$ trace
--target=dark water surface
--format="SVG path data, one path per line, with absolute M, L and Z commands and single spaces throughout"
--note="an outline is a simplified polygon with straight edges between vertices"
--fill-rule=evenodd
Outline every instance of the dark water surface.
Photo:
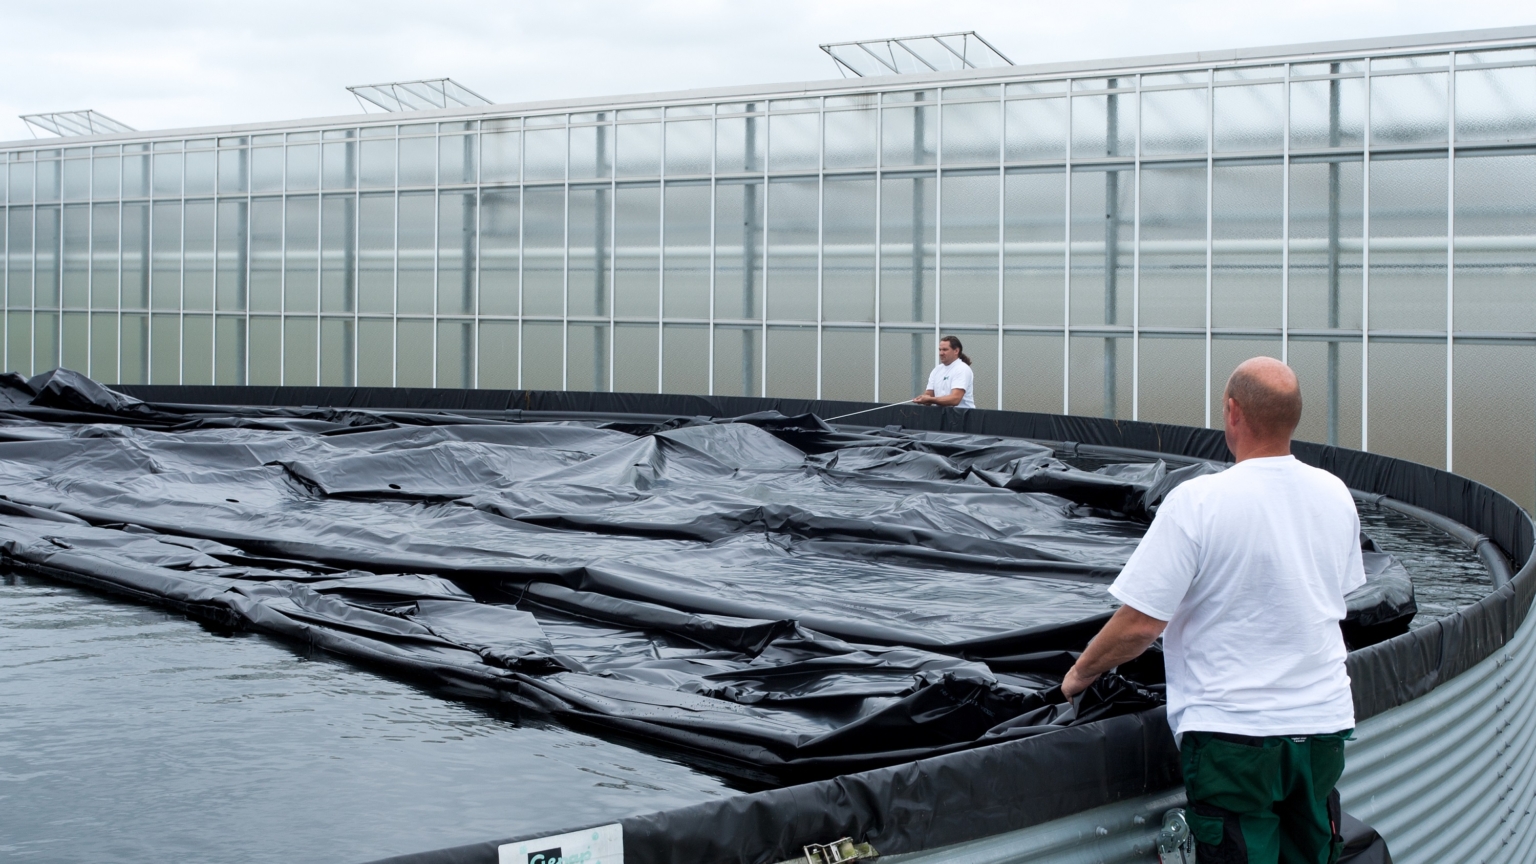
M 1397 558 L 1412 578 L 1419 612 L 1409 625 L 1415 629 L 1476 602 L 1492 590 L 1492 582 L 1487 568 L 1475 551 L 1443 531 L 1391 509 L 1357 501 L 1362 531 L 1376 542 L 1381 549 Z
M 320 655 L 309 658 L 265 636 L 221 636 L 177 615 L 26 576 L 0 576 L 0 860 L 36 862 L 351 862 L 546 829 L 557 830 L 734 794 L 720 780 L 659 757 L 555 726 L 520 724 Z

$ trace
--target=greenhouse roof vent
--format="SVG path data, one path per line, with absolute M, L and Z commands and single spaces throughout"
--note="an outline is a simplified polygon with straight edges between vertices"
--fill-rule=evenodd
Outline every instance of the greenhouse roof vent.
M 868 77 L 988 68 L 1016 65 L 1012 61 L 974 31 L 959 32 L 822 44 L 818 46 L 831 57 L 843 76 Z
M 388 112 L 412 111 L 494 104 L 489 100 L 450 78 L 433 79 L 350 86 L 346 88 L 356 97 L 366 113 L 369 103 Z
M 36 138 L 38 129 L 60 137 L 86 136 L 136 131 L 131 127 L 93 110 L 82 110 L 19 115 Z

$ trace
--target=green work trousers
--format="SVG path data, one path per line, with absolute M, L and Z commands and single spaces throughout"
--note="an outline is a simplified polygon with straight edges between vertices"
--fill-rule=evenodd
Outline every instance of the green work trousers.
M 1339 796 L 1335 788 L 1344 768 L 1344 743 L 1353 730 L 1336 733 L 1293 737 L 1254 737 L 1205 732 L 1186 732 L 1182 738 L 1181 759 L 1189 805 L 1187 813 L 1200 864 L 1335 864 L 1341 851 Z

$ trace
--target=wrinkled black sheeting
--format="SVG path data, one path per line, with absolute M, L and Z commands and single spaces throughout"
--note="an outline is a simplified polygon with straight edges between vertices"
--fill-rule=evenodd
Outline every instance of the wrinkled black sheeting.
M 1086 800 L 1106 804 L 1170 788 L 1180 783 L 1176 749 L 1162 708 L 1032 738 L 788 788 L 710 801 L 669 811 L 622 819 L 626 861 L 641 864 L 672 862 L 767 864 L 796 857 L 804 844 L 852 836 L 887 854 L 934 848 L 1035 825 L 1081 811 Z M 517 837 L 386 859 L 389 864 L 488 864 L 497 860 L 497 845 L 532 837 Z
M 691 849 L 697 861 L 767 861 L 789 857 L 801 844 L 850 835 L 890 852 L 915 851 L 1011 830 L 1177 784 L 1177 758 L 1161 710 L 1076 727 L 1048 736 L 943 756 L 886 769 L 625 820 L 627 850 L 638 860 L 673 860 L 673 849 Z M 1423 695 L 1503 647 L 1524 620 L 1536 595 L 1535 525 L 1514 502 L 1483 485 L 1433 468 L 1377 455 L 1297 442 L 1297 457 L 1339 475 L 1351 488 L 1389 496 L 1446 516 L 1491 538 L 1519 568 L 1509 583 L 1472 606 L 1431 624 L 1349 655 L 1358 719 L 1364 719 Z M 154 401 L 281 405 L 310 404 L 395 409 L 626 413 L 680 416 L 739 416 L 758 411 L 834 416 L 863 408 L 865 404 L 762 399 L 518 391 L 444 391 L 355 388 L 182 388 L 124 387 L 125 391 Z M 864 415 L 861 424 L 899 424 L 905 428 L 988 434 L 1166 453 L 1195 459 L 1230 460 L 1220 432 L 1147 423 L 982 410 L 931 409 L 904 406 Z M 418 863 L 495 861 L 494 842 L 396 859 Z M 1107 782 L 1100 788 L 1064 789 L 1057 781 L 1081 775 L 1083 765 L 1094 766 Z M 1040 757 L 1048 752 L 1064 758 L 1043 765 Z M 1012 779 L 1029 788 L 998 789 Z M 992 819 L 999 806 L 1015 809 Z M 1087 745 L 1085 752 L 1072 752 L 1069 745 Z
M 1296 442 L 1293 450 L 1301 460 L 1336 474 L 1352 489 L 1387 496 L 1444 516 L 1488 537 L 1517 568 L 1512 580 L 1480 601 L 1435 622 L 1349 654 L 1357 720 L 1363 720 L 1428 693 L 1501 648 L 1524 621 L 1536 596 L 1536 524 L 1514 501 L 1488 487 L 1464 477 L 1400 459 L 1307 442 Z M 681 417 L 734 417 L 765 411 L 833 417 L 873 406 L 869 403 L 741 397 L 535 391 L 447 390 L 372 388 L 191 387 L 124 386 L 122 392 L 155 401 L 264 405 L 326 404 L 340 407 L 505 412 L 579 412 L 648 414 Z M 972 409 L 942 409 L 903 405 L 849 418 L 857 424 L 1008 437 L 1154 452 L 1192 459 L 1230 461 L 1221 431 L 1123 420 Z

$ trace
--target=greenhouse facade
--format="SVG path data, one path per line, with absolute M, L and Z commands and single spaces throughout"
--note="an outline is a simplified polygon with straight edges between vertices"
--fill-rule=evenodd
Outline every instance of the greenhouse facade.
M 1237 361 L 1264 352 L 1291 362 L 1303 379 L 1307 409 L 1299 437 L 1395 455 L 1472 476 L 1532 507 L 1536 485 L 1536 28 L 1200 54 L 330 118 L 203 129 L 121 133 L 0 144 L 5 368 L 27 374 L 63 365 L 109 383 L 521 388 L 780 396 L 891 402 L 921 390 L 940 334 L 956 334 L 975 363 L 977 406 L 1220 426 L 1220 388 Z

